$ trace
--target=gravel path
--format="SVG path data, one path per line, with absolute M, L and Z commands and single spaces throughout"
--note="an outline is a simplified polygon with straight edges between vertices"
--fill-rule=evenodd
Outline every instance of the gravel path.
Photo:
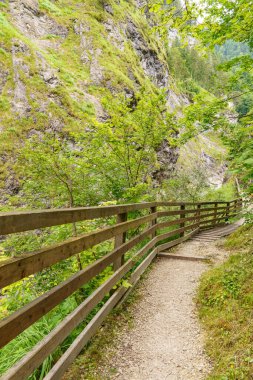
M 108 363 L 111 369 L 114 368 L 114 375 L 110 375 L 110 379 L 131 380 L 200 380 L 205 378 L 211 367 L 203 348 L 203 338 L 195 311 L 194 296 L 200 276 L 208 267 L 207 263 L 159 258 L 155 263 L 147 278 L 143 282 L 141 289 L 142 294 L 141 301 L 134 306 L 134 327 L 130 330 L 125 331 L 120 338 L 116 353 L 113 358 L 113 363 Z M 224 259 L 225 252 L 212 243 L 197 242 L 193 240 L 185 243 L 170 251 L 182 255 L 205 256 L 220 261 Z

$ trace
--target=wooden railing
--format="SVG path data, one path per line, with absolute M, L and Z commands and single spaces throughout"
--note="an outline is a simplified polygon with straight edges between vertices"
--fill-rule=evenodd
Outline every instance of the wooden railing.
M 222 224 L 238 214 L 241 209 L 242 201 L 238 199 L 230 202 L 201 202 L 197 203 L 177 202 L 157 202 L 98 207 L 90 207 L 26 212 L 6 213 L 0 213 L 0 235 L 5 235 L 60 225 L 116 216 L 115 224 L 84 234 L 79 235 L 52 246 L 42 248 L 38 251 L 22 254 L 0 263 L 0 289 L 21 280 L 72 256 L 83 252 L 103 242 L 114 239 L 114 249 L 77 272 L 67 279 L 5 318 L 0 323 L 0 347 L 4 346 L 60 303 L 94 278 L 109 266 L 113 266 L 112 275 L 107 279 L 91 294 L 55 328 L 5 374 L 2 379 L 26 379 L 64 340 L 89 314 L 100 302 L 107 298 L 103 305 L 46 376 L 45 379 L 60 379 L 67 368 L 92 336 L 108 314 L 129 290 L 118 282 L 126 277 L 130 284 L 135 284 L 141 275 L 158 253 L 184 241 L 193 236 L 199 229 L 215 227 Z M 125 255 L 142 242 L 141 248 L 125 259 Z M 127 232 L 136 228 L 140 230 L 130 238 L 127 238 Z M 128 220 L 129 214 L 132 219 Z

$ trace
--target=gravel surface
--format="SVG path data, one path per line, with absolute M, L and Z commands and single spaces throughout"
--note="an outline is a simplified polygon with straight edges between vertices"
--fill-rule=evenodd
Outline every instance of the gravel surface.
M 200 380 L 205 378 L 211 368 L 203 347 L 203 338 L 195 309 L 194 296 L 200 276 L 208 267 L 207 263 L 159 258 L 155 263 L 147 278 L 143 282 L 141 289 L 142 294 L 141 301 L 134 306 L 134 328 L 124 331 L 119 340 L 117 349 L 112 360 L 108 365 L 113 373 L 109 379 L 132 380 Z M 193 240 L 185 243 L 170 251 L 180 255 L 205 256 L 209 258 L 215 258 L 216 263 L 223 260 L 226 253 L 213 242 L 209 243 L 197 242 Z

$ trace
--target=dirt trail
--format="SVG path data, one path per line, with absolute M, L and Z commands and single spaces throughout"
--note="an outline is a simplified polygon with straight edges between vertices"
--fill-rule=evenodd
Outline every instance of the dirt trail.
M 134 308 L 134 328 L 125 332 L 120 337 L 119 343 L 112 363 L 108 363 L 109 367 L 114 370 L 114 374 L 110 376 L 111 379 L 130 380 L 200 380 L 205 378 L 211 367 L 203 347 L 203 337 L 195 310 L 194 297 L 200 276 L 208 267 L 207 263 L 159 258 L 155 263 L 147 278 L 143 282 L 141 288 L 142 298 Z M 175 254 L 212 257 L 217 261 L 223 260 L 226 253 L 213 242 L 206 243 L 194 241 L 188 241 L 174 249 Z

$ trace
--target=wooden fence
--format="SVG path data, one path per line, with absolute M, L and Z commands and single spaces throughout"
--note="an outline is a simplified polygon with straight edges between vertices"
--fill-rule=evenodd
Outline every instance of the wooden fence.
M 107 315 L 129 290 L 118 282 L 124 278 L 132 285 L 136 283 L 141 275 L 159 252 L 163 251 L 190 238 L 200 229 L 209 228 L 223 224 L 241 211 L 242 201 L 238 199 L 230 202 L 207 202 L 193 203 L 157 202 L 98 207 L 90 207 L 26 212 L 6 213 L 0 213 L 0 235 L 5 235 L 60 225 L 110 217 L 115 217 L 115 224 L 88 233 L 73 237 L 55 245 L 43 248 L 37 251 L 23 254 L 0 263 L 0 288 L 5 287 L 82 252 L 108 240 L 114 239 L 114 249 L 77 272 L 67 279 L 0 321 L 0 347 L 4 346 L 13 339 L 63 301 L 98 275 L 109 266 L 113 266 L 112 275 L 107 279 L 74 310 L 66 317 L 26 355 L 0 378 L 18 380 L 27 379 L 42 363 L 89 314 L 102 300 L 107 299 L 99 310 L 61 357 L 46 376 L 45 379 L 60 379 L 68 367 L 88 341 L 92 337 Z M 132 249 L 142 243 L 141 248 L 125 259 L 125 255 Z M 127 231 L 137 228 L 139 232 L 127 239 Z

